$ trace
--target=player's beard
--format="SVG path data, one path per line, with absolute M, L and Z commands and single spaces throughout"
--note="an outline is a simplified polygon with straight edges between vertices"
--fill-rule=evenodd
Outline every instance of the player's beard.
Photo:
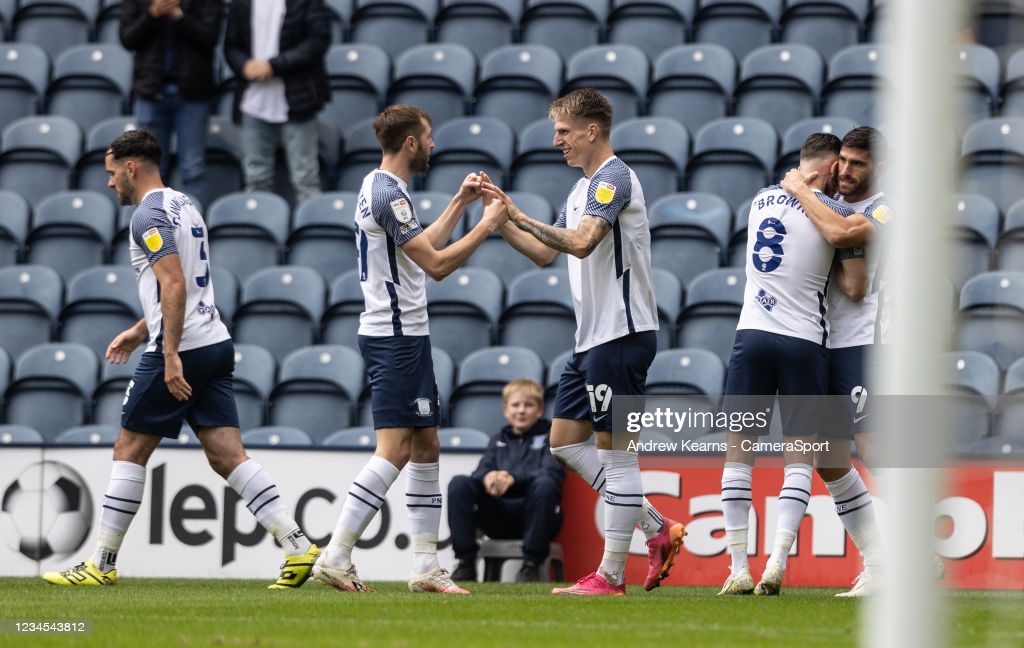
M 418 173 L 425 173 L 429 168 L 430 151 L 425 148 L 420 148 L 417 153 L 417 156 L 412 160 L 411 170 L 413 174 Z

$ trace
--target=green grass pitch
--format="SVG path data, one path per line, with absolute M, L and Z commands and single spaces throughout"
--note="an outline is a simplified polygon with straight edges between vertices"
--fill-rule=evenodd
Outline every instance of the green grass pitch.
M 721 647 L 786 646 L 839 648 L 858 645 L 863 601 L 834 598 L 835 589 L 792 588 L 776 598 L 716 597 L 714 589 L 702 587 L 662 587 L 648 594 L 633 586 L 623 598 L 552 597 L 546 584 L 475 584 L 471 596 L 444 596 L 409 593 L 404 583 L 374 583 L 377 593 L 345 594 L 312 581 L 299 590 L 269 591 L 265 582 L 228 580 L 172 580 L 123 578 L 115 588 L 58 587 L 30 578 L 0 578 L 0 620 L 92 620 L 92 636 L 0 634 L 0 646 L 102 646 L 106 647 L 193 646 L 495 647 L 694 646 Z M 1024 646 L 1024 592 L 950 592 L 945 619 L 951 646 Z

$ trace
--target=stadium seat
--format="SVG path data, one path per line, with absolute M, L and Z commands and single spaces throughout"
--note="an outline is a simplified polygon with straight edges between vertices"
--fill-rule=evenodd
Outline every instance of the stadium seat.
M 465 46 L 480 60 L 493 49 L 511 44 L 517 33 L 523 6 L 522 0 L 441 0 L 439 12 L 436 18 L 436 38 L 438 42 L 455 43 Z
M 670 271 L 687 287 L 697 275 L 720 266 L 729 236 L 732 219 L 732 211 L 723 199 L 711 194 L 701 193 L 676 193 L 662 198 L 649 207 L 651 238 L 652 265 Z
M 725 260 L 725 266 L 743 269 L 746 264 L 746 255 L 748 236 L 748 223 L 750 210 L 753 199 L 752 197 L 747 199 L 737 207 L 733 215 L 732 228 Z
M 572 348 L 560 354 L 548 363 L 547 369 L 545 375 L 546 380 L 543 384 L 544 388 L 545 408 L 544 417 L 549 419 L 553 418 L 554 405 L 557 393 L 557 387 L 566 364 L 574 352 Z
M 695 423 L 677 431 L 671 430 L 670 442 L 682 439 L 694 439 L 714 430 L 713 416 L 718 410 L 719 398 L 724 389 L 725 367 L 721 359 L 714 352 L 700 348 L 664 349 L 658 352 L 648 371 L 646 387 L 645 411 L 654 412 L 658 407 L 678 412 L 705 413 L 709 415 L 694 418 Z M 652 428 L 645 428 L 641 433 L 642 439 Z
M 970 44 L 961 44 L 956 48 L 954 69 L 959 81 L 958 95 L 961 102 L 960 111 L 966 125 L 981 119 L 985 119 L 998 113 L 1001 72 L 1001 65 L 998 55 L 991 49 L 982 45 Z
M 23 195 L 34 207 L 51 194 L 69 189 L 71 185 L 71 170 L 81 154 L 83 134 L 76 123 L 66 117 L 41 115 L 18 119 L 8 125 L 0 135 L 0 189 L 8 189 Z
M 206 199 L 210 207 L 220 197 L 228 194 L 240 192 L 244 187 L 244 174 L 242 168 L 241 128 L 233 123 L 230 116 L 211 115 L 209 119 L 206 147 L 206 172 L 207 184 Z M 177 161 L 172 157 L 170 161 L 170 180 L 167 184 L 173 187 L 182 187 Z
M 320 272 L 328 282 L 353 268 L 356 262 L 356 253 L 354 224 L 355 208 L 357 195 L 352 192 L 329 192 L 299 204 L 295 211 L 293 223 L 286 244 L 286 258 L 288 264 L 308 266 Z
M 856 123 L 847 117 L 837 116 L 820 116 L 798 121 L 785 130 L 782 139 L 779 156 L 774 168 L 774 179 L 781 179 L 791 169 L 799 166 L 799 154 L 804 142 L 809 135 L 816 133 L 831 133 L 842 139 L 845 134 L 856 127 Z
M 539 115 L 546 114 L 548 103 L 558 95 L 564 79 L 564 63 L 557 51 L 545 45 L 535 44 L 516 44 L 494 48 L 482 58 L 478 84 L 474 92 L 474 115 L 501 118 L 518 134 Z
M 426 293 L 431 331 L 431 344 L 446 350 L 457 364 L 473 351 L 494 344 L 497 340 L 497 328 L 503 305 L 504 286 L 500 277 L 492 271 L 477 267 L 463 267 L 453 273 L 442 281 L 427 280 Z
M 971 457 L 991 459 L 1002 458 L 1010 458 L 1019 460 L 1024 457 L 1024 439 L 1009 437 L 994 436 L 981 439 L 959 453 L 961 457 L 965 455 Z
M 1017 0 L 985 0 L 981 2 L 973 2 L 968 5 L 973 34 L 977 42 L 997 50 L 1018 48 L 1024 40 L 1024 6 Z
M 241 435 L 242 442 L 248 448 L 275 447 L 303 447 L 313 445 L 312 440 L 308 434 L 302 430 L 291 426 L 278 425 L 276 426 L 263 426 L 247 429 Z
M 652 271 L 652 277 L 659 317 L 658 344 L 658 351 L 675 346 L 675 323 L 682 308 L 684 291 L 683 284 L 675 274 L 662 268 L 654 267 Z
M 331 15 L 332 32 L 331 39 L 332 43 L 340 43 L 346 40 L 348 26 L 354 10 L 355 0 L 326 0 L 325 4 L 329 10 Z
M 216 306 L 221 319 L 227 327 L 231 327 L 234 314 L 238 306 L 241 290 L 238 280 L 231 271 L 217 266 L 211 266 L 210 271 L 215 291 Z
M 55 60 L 61 51 L 75 45 L 86 43 L 92 39 L 93 26 L 100 7 L 100 0 L 19 0 L 17 10 L 13 17 L 12 36 L 14 41 L 35 43 L 45 51 L 51 60 Z
M 322 275 L 316 270 L 303 266 L 274 266 L 256 272 L 243 283 L 242 300 L 233 317 L 233 336 L 236 341 L 260 345 L 270 351 L 280 361 L 296 349 L 320 342 L 319 325 L 324 310 L 327 294 L 327 285 Z
M 46 113 L 66 116 L 75 121 L 84 132 L 88 132 L 95 124 L 112 116 L 128 114 L 130 108 L 128 100 L 132 86 L 133 57 L 119 44 L 90 43 L 66 48 L 55 58 L 51 80 L 46 93 Z
M 1014 202 L 1020 198 L 1019 188 L 1024 182 L 1024 117 L 1000 117 L 980 120 L 969 126 L 964 134 L 959 174 L 960 191 L 986 195 L 994 200 L 1002 213 L 1006 213 Z
M 266 418 L 267 403 L 277 377 L 277 362 L 273 354 L 265 348 L 253 344 L 235 343 L 235 362 L 233 380 L 235 399 L 238 412 L 240 429 L 246 430 L 262 426 Z
M 336 191 L 359 192 L 364 178 L 368 173 L 379 167 L 382 157 L 381 149 L 372 126 L 373 118 L 356 123 L 343 132 L 344 150 L 338 166 L 337 176 L 334 185 Z
M 729 363 L 734 342 L 736 326 L 742 306 L 745 286 L 745 277 L 742 269 L 732 268 L 721 268 L 707 271 L 696 277 L 687 287 L 684 307 L 677 323 L 678 333 L 677 346 L 702 348 L 713 352 L 720 357 L 725 365 Z
M 112 447 L 120 434 L 120 426 L 104 424 L 86 424 L 72 427 L 60 433 L 53 441 L 53 445 L 64 446 L 91 446 Z
M 477 63 L 475 56 L 470 50 L 458 44 L 440 43 L 431 43 L 409 48 L 396 57 L 393 81 L 387 93 L 387 103 L 414 105 L 424 109 L 431 117 L 434 124 L 439 125 L 449 120 L 467 114 L 476 81 Z
M 117 223 L 114 236 L 110 244 L 109 256 L 111 264 L 120 265 L 130 265 L 130 227 L 131 217 L 136 209 L 136 205 L 118 206 L 118 214 Z M 201 209 L 200 205 L 195 206 Z
M 286 201 L 277 194 L 265 192 L 236 192 L 217 199 L 209 206 L 206 215 L 211 250 L 210 257 L 212 262 L 231 271 L 243 284 L 258 271 L 278 264 L 288 235 L 290 219 L 290 210 Z
M 611 101 L 616 122 L 620 123 L 644 113 L 646 109 L 646 100 L 650 70 L 650 62 L 644 51 L 634 45 L 621 43 L 589 46 L 571 55 L 567 60 L 565 83 L 561 91 L 562 95 L 579 88 L 595 88 Z
M 442 451 L 462 450 L 479 452 L 486 449 L 491 437 L 481 430 L 464 427 L 444 427 L 437 430 L 438 437 Z
M 378 45 L 370 43 L 341 43 L 330 46 L 325 58 L 331 100 L 323 108 L 320 117 L 334 124 L 341 130 L 356 122 L 375 117 L 381 109 L 385 95 L 391 81 L 391 60 L 387 53 Z
M 66 283 L 81 270 L 105 263 L 108 255 L 108 244 L 112 240 L 116 225 L 117 214 L 114 207 L 105 195 L 89 190 L 71 190 L 53 193 L 39 202 L 35 210 L 32 227 L 26 239 L 26 262 L 50 266 L 60 273 Z
M 100 0 L 100 8 L 95 20 L 94 29 L 94 42 L 110 44 L 120 44 L 119 33 L 121 0 Z
M 500 277 L 511 279 L 524 272 L 538 268 L 533 261 L 510 246 L 498 232 L 494 232 L 484 240 L 474 253 L 466 262 L 465 266 L 486 268 L 494 272 Z M 543 197 L 533 193 L 508 190 L 507 195 L 524 213 L 543 223 L 552 224 L 555 218 L 551 204 Z M 466 230 L 467 234 L 482 218 L 483 207 L 481 202 L 475 202 L 466 209 Z M 565 265 L 565 255 L 559 255 L 549 267 Z
M 574 53 L 582 49 L 602 42 L 604 35 L 604 28 L 609 10 L 609 3 L 599 0 L 526 0 L 524 12 L 520 22 L 520 36 L 523 43 L 548 45 L 557 51 L 564 60 L 568 60 Z
M 825 63 L 820 54 L 812 47 L 795 43 L 762 46 L 748 53 L 741 63 L 739 83 L 734 91 L 735 115 L 739 117 L 756 117 L 768 121 L 780 133 L 796 122 L 818 115 L 818 104 L 824 80 Z
M 320 443 L 329 433 L 352 424 L 355 405 L 363 386 L 365 370 L 361 355 L 352 348 L 338 345 L 318 345 L 298 349 L 287 356 L 281 364 L 278 380 L 269 398 L 268 425 L 290 425 L 304 430 L 315 443 Z
M 104 357 L 109 344 L 119 333 L 134 326 L 143 316 L 134 268 L 126 266 L 97 265 L 83 270 L 75 274 L 68 283 L 65 305 L 58 318 L 59 340 L 66 342 L 77 342 L 86 345 L 99 357 Z
M 950 426 L 953 436 L 953 449 L 962 450 L 981 438 L 988 437 L 992 429 L 993 407 L 999 393 L 1000 369 L 992 358 L 983 353 L 972 351 L 956 351 L 943 354 L 941 364 L 944 374 L 944 388 L 947 392 L 948 405 L 946 410 L 954 419 Z
M 767 45 L 774 41 L 778 23 L 782 12 L 783 0 L 701 0 L 699 9 L 695 15 L 692 27 L 694 41 L 700 43 L 715 43 L 723 46 L 732 51 L 737 60 L 741 60 L 752 50 L 760 46 Z
M 1007 369 L 1004 386 L 995 404 L 993 435 L 1000 438 L 1009 438 L 1024 439 L 1024 361 L 1018 357 Z M 987 391 L 982 393 L 988 395 L 992 394 Z
M 99 372 L 98 359 L 88 347 L 73 343 L 52 343 L 31 347 L 20 354 L 16 360 L 13 380 L 5 391 L 4 422 L 33 426 L 48 440 L 53 440 L 60 432 L 73 426 L 87 424 L 90 414 L 90 398 L 95 386 Z
M 995 245 L 994 256 L 994 269 L 1003 270 L 1024 271 L 1024 199 L 1013 204 L 1004 215 L 1003 224 Z M 991 201 L 986 197 L 975 194 L 960 194 L 972 197 L 968 204 L 973 208 L 984 209 Z M 997 217 L 999 212 L 996 207 Z
M 0 268 L 0 348 L 4 348 L 12 357 L 26 349 L 55 339 L 57 318 L 63 304 L 64 283 L 59 274 L 50 267 L 38 265 L 20 265 Z
M 45 443 L 44 437 L 35 429 L 26 425 L 8 424 L 0 424 L 0 446 L 41 445 Z
M 889 91 L 889 82 L 885 74 L 886 60 L 892 57 L 892 48 L 876 42 L 847 47 L 837 52 L 829 61 L 825 84 L 821 94 L 821 115 L 826 116 L 840 116 L 848 118 L 857 124 L 877 125 L 878 119 L 876 107 L 882 104 L 882 93 Z
M 350 21 L 350 41 L 358 43 L 373 43 L 385 49 L 393 61 L 406 49 L 427 43 L 431 37 L 438 4 L 436 0 L 357 0 Z
M 322 446 L 336 449 L 365 450 L 374 451 L 376 446 L 376 434 L 372 426 L 357 426 L 340 429 L 334 432 L 325 437 L 320 443 Z
M 768 122 L 758 118 L 727 118 L 710 122 L 700 129 L 694 136 L 692 154 L 687 165 L 685 186 L 687 191 L 717 194 L 726 200 L 732 209 L 770 183 L 769 176 L 777 158 L 778 144 L 778 135 L 774 127 Z
M 537 353 L 542 358 L 553 358 L 575 345 L 576 323 L 574 306 L 570 290 L 568 270 L 551 268 L 531 270 L 518 276 L 509 283 L 506 306 L 501 316 L 499 340 L 501 345 L 525 347 Z
M 607 38 L 610 43 L 619 43 L 632 44 L 641 48 L 652 61 L 664 51 L 687 42 L 688 28 L 692 21 L 697 9 L 698 0 L 613 0 L 612 10 L 607 20 L 608 30 Z
M 713 120 L 723 118 L 731 114 L 738 64 L 732 52 L 720 45 L 712 43 L 678 45 L 655 57 L 651 86 L 648 95 L 648 115 L 675 118 L 691 133 L 696 133 L 698 129 Z
M 16 42 L 0 44 L 0 130 L 19 118 L 37 115 L 42 111 L 42 103 L 50 75 L 50 61 L 48 55 L 38 46 L 30 42 Z
M 452 200 L 452 193 L 440 191 L 416 191 L 410 197 L 416 218 L 424 230 L 438 219 Z M 458 222 L 453 232 L 458 229 Z M 457 186 L 461 185 L 461 177 Z
M 560 149 L 553 146 L 554 134 L 552 122 L 546 118 L 529 123 L 519 134 L 518 153 L 512 165 L 512 179 L 511 186 L 512 190 L 536 193 L 546 199 L 554 208 L 556 214 L 560 212 L 572 187 L 583 177 L 580 169 L 568 166 Z
M 31 208 L 25 198 L 16 192 L 8 190 L 0 190 L 0 203 L 4 206 L 0 213 L 0 268 L 17 264 L 23 260 L 24 246 L 26 238 L 30 228 L 31 214 Z
M 331 284 L 327 307 L 321 318 L 321 339 L 324 344 L 342 345 L 358 349 L 357 334 L 360 316 L 364 309 L 364 300 L 358 271 L 354 269 L 337 276 Z
M 12 379 L 13 369 L 13 361 L 10 353 L 0 346 L 0 395 L 4 392 Z M 3 408 L 3 401 L 0 397 L 0 422 L 2 422 Z
M 127 362 L 115 364 L 101 360 L 100 371 L 100 378 L 91 395 L 91 419 L 92 423 L 114 426 L 119 428 L 121 423 L 121 412 L 125 395 L 135 369 L 146 348 L 146 343 L 142 343 L 130 356 Z
M 440 409 L 442 425 L 448 425 L 449 411 L 448 407 L 455 384 L 456 364 L 451 355 L 444 348 L 432 345 L 432 361 L 440 403 Z
M 955 194 L 951 196 L 950 241 L 954 256 L 947 268 L 957 290 L 970 277 L 991 270 L 993 254 L 999 232 L 1000 213 L 994 202 L 984 196 L 972 194 Z
M 116 116 L 101 120 L 88 129 L 83 151 L 75 165 L 73 183 L 77 189 L 86 189 L 99 192 L 107 196 L 114 205 L 120 208 L 117 193 L 108 186 L 109 179 L 105 165 L 106 153 L 112 141 L 125 132 L 136 129 L 135 119 L 131 116 Z
M 458 382 L 450 400 L 450 420 L 452 427 L 468 427 L 480 430 L 499 430 L 507 423 L 502 413 L 502 388 L 513 379 L 526 378 L 542 383 L 544 379 L 544 362 L 534 351 L 520 347 L 498 346 L 476 350 L 459 363 Z
M 1024 355 L 1024 272 L 995 271 L 977 275 L 966 281 L 961 289 L 959 306 L 954 329 L 954 349 L 965 351 L 980 351 L 992 357 L 1002 370 L 1006 370 L 1016 359 Z
M 840 49 L 858 44 L 861 40 L 863 25 L 871 5 L 871 0 L 787 0 L 780 21 L 780 41 L 787 43 L 798 43 L 810 46 L 817 50 L 827 62 Z
M 451 119 L 435 127 L 432 134 L 435 144 L 430 160 L 430 169 L 425 178 L 423 188 L 430 191 L 441 191 L 453 195 L 460 187 L 467 174 L 482 171 L 486 172 L 496 186 L 505 187 L 513 158 L 515 146 L 515 134 L 511 127 L 498 117 L 475 116 Z
M 650 206 L 661 198 L 679 191 L 682 177 L 689 155 L 690 137 L 685 128 L 676 120 L 666 117 L 649 116 L 620 121 L 612 128 L 610 138 L 616 156 L 623 160 L 636 174 L 642 187 L 646 204 Z
M 1014 52 L 1007 61 L 1004 77 L 1004 82 L 1000 90 L 1000 115 L 1006 116 L 1024 117 L 1024 47 Z M 1024 18 L 1024 11 L 1021 16 Z

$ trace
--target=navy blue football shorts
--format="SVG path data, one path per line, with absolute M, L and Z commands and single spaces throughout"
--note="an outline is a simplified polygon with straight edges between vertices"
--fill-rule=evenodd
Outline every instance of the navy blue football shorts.
M 416 336 L 374 337 L 359 335 L 358 341 L 364 360 L 371 390 L 371 402 L 374 428 L 423 427 L 436 427 L 440 424 L 439 399 L 433 368 L 430 340 L 429 336 Z
M 574 420 L 591 419 L 594 431 L 612 431 L 612 395 L 645 395 L 647 373 L 657 351 L 657 332 L 645 331 L 628 335 L 599 345 L 582 352 L 574 352 L 568 360 L 559 380 L 553 412 L 553 417 Z
M 147 352 L 141 357 L 126 392 L 122 407 L 121 427 L 131 431 L 171 438 L 179 436 L 184 421 L 188 422 L 194 431 L 207 427 L 238 427 L 239 423 L 232 379 L 234 367 L 234 345 L 230 339 L 216 344 L 180 352 L 184 378 L 192 388 L 192 396 L 184 402 L 178 400 L 168 391 L 164 378 L 165 366 L 163 353 Z

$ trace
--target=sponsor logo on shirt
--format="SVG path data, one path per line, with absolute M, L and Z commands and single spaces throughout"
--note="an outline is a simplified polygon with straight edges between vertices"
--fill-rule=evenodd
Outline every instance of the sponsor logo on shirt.
M 877 221 L 882 224 L 887 224 L 891 218 L 890 212 L 886 206 L 878 206 L 872 213 L 872 217 Z
M 148 230 L 144 233 L 143 239 L 146 246 L 151 252 L 155 252 L 161 249 L 163 245 L 163 240 L 157 228 L 153 227 Z
M 598 203 L 607 204 L 611 202 L 615 194 L 615 186 L 606 182 L 599 182 L 595 194 L 595 199 Z
M 777 303 L 777 299 L 765 291 L 764 289 L 760 289 L 755 298 L 760 305 L 770 312 L 771 312 Z
M 399 198 L 390 202 L 390 205 L 398 222 L 404 224 L 409 223 L 412 219 L 412 210 L 408 201 L 404 198 Z

